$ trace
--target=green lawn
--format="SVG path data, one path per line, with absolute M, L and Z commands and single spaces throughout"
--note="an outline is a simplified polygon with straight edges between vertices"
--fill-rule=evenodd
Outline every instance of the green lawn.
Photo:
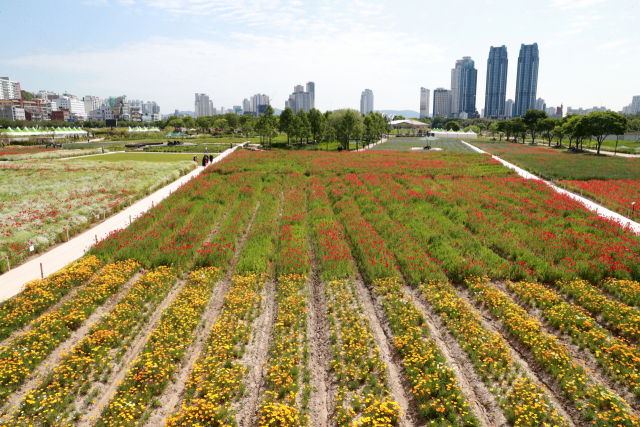
M 133 161 L 148 162 L 168 162 L 193 161 L 193 154 L 183 154 L 161 153 L 113 153 L 115 154 L 100 155 L 84 157 L 71 160 L 74 161 L 86 161 L 109 162 Z M 198 155 L 199 164 L 202 158 L 201 155 Z
M 396 137 L 390 139 L 386 142 L 372 147 L 372 150 L 403 151 L 410 151 L 412 147 L 423 147 L 427 145 L 434 147 L 440 148 L 444 151 L 451 152 L 475 153 L 475 151 L 458 140 L 451 138 L 441 138 L 434 141 L 428 141 L 423 138 Z M 430 152 L 425 150 L 423 151 L 414 151 L 417 152 Z

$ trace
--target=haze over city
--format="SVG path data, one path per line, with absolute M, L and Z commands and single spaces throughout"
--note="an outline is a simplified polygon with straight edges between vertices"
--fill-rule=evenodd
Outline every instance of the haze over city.
M 8 2 L 0 11 L 0 21 L 7 34 L 17 35 L 1 39 L 0 74 L 21 82 L 22 89 L 34 92 L 42 90 L 104 96 L 125 94 L 131 99 L 153 99 L 161 105 L 165 114 L 174 110 L 193 110 L 193 93 L 206 92 L 216 107 L 237 105 L 254 93 L 266 93 L 274 107 L 281 110 L 294 85 L 314 80 L 316 87 L 315 107 L 323 111 L 347 107 L 358 109 L 361 92 L 367 87 L 375 92 L 375 109 L 419 110 L 419 88 L 449 87 L 455 60 L 470 55 L 478 71 L 477 100 L 478 110 L 483 107 L 489 47 L 505 45 L 510 56 L 506 98 L 514 98 L 519 45 L 537 43 L 541 52 L 537 96 L 544 98 L 548 106 L 559 105 L 588 108 L 601 105 L 618 112 L 637 94 L 640 46 L 633 40 L 638 20 L 638 3 L 631 0 L 554 0 L 515 5 L 506 1 L 453 1 L 444 3 L 359 1 L 353 2 L 250 1 L 148 0 L 96 0 L 81 2 Z

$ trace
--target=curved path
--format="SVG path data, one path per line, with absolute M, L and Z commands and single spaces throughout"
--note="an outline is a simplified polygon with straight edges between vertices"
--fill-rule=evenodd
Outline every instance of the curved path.
M 560 188 L 551 183 L 508 162 L 492 154 L 491 157 L 500 162 L 507 167 L 514 170 L 521 176 L 526 179 L 536 179 L 541 181 L 557 192 L 568 196 L 580 202 L 588 209 L 595 212 L 600 216 L 618 221 L 623 226 L 627 226 L 637 234 L 640 234 L 640 223 L 633 221 L 626 217 L 608 209 L 592 201 Z M 490 154 L 464 141 L 460 141 L 479 153 Z
M 195 170 L 173 182 L 116 214 L 97 226 L 93 227 L 51 250 L 32 260 L 10 270 L 0 277 L 0 301 L 10 298 L 20 292 L 25 284 L 33 280 L 41 278 L 41 264 L 44 277 L 61 269 L 66 265 L 82 257 L 89 248 L 98 240 L 105 239 L 111 232 L 127 227 L 131 221 L 142 215 L 154 205 L 159 203 L 180 187 L 200 174 L 205 169 L 199 165 Z M 212 164 L 219 162 L 238 148 L 245 145 L 241 144 L 223 152 L 213 159 Z

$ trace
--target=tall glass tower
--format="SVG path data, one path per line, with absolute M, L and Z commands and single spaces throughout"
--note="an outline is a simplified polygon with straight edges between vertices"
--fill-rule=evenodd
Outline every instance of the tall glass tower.
M 516 89 L 514 108 L 514 117 L 520 117 L 524 115 L 527 110 L 535 108 L 537 89 L 539 58 L 539 52 L 537 42 L 530 45 L 526 45 L 522 44 L 521 47 L 518 62 Z
M 497 116 L 505 116 L 505 102 L 508 64 L 507 49 L 503 44 L 501 47 L 491 47 L 487 64 L 487 78 L 486 83 L 484 117 Z
M 453 117 L 459 117 L 461 112 L 465 112 L 469 114 L 474 114 L 476 110 L 477 69 L 475 69 L 474 62 L 470 57 L 463 57 L 463 59 L 456 61 L 456 67 L 452 69 L 451 98 L 451 113 Z

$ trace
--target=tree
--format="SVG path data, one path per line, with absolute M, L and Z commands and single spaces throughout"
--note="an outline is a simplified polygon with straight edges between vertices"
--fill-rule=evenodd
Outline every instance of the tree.
M 589 131 L 589 135 L 593 135 L 596 141 L 597 147 L 597 154 L 600 154 L 601 145 L 607 135 L 617 134 L 616 132 L 624 127 L 621 133 L 625 133 L 628 122 L 626 118 L 615 112 L 611 111 L 604 112 L 596 111 L 584 117 Z
M 562 145 L 562 141 L 564 138 L 566 134 L 562 124 L 558 123 L 554 128 L 553 133 L 553 137 L 557 139 L 557 146 L 561 146 Z
M 640 119 L 637 119 L 629 121 L 629 129 L 632 131 L 640 131 Z
M 516 136 L 516 138 L 518 134 L 522 135 L 522 141 L 524 145 L 527 130 L 527 126 L 522 118 L 519 117 L 511 120 L 512 124 L 511 127 L 512 131 Z
M 180 128 L 184 127 L 184 123 L 182 119 L 176 117 L 171 119 L 170 119 L 167 124 L 169 126 L 173 127 L 174 129 L 176 128 Z
M 336 140 L 336 132 L 334 128 L 329 123 L 328 119 L 327 119 L 329 116 L 325 114 L 325 118 L 324 127 L 322 134 L 322 138 L 325 143 L 326 141 L 326 149 L 328 152 L 328 143 Z
M 300 144 L 302 144 L 302 139 L 306 137 L 308 143 L 308 138 L 310 134 L 310 123 L 306 113 L 303 109 L 299 109 L 295 116 L 300 117 L 300 126 L 298 130 L 298 135 L 300 138 Z
M 395 115 L 394 118 L 394 120 L 406 120 L 406 118 L 404 116 L 400 115 Z
M 211 125 L 209 119 L 204 116 L 200 116 L 202 117 L 198 117 L 195 121 L 195 125 L 200 129 L 204 130 L 209 129 L 210 125 Z
M 243 120 L 242 119 L 241 130 L 243 134 L 247 138 L 249 138 L 252 130 L 253 130 L 254 126 L 254 121 L 252 117 L 248 115 L 247 114 L 248 120 Z
M 441 128 L 446 125 L 447 120 L 444 118 L 440 116 L 437 116 L 432 119 L 432 127 L 433 129 L 437 129 Z
M 474 125 L 478 128 L 479 132 L 477 132 L 477 135 L 480 135 L 483 131 L 487 129 L 487 126 L 483 123 L 481 122 Z
M 30 101 L 36 96 L 32 93 L 28 92 L 24 90 L 21 90 L 22 99 L 25 101 Z
M 449 131 L 450 130 L 456 131 L 456 132 L 460 130 L 460 125 L 455 121 L 448 121 L 445 126 L 445 130 Z
M 490 125 L 488 129 L 489 132 L 492 137 L 495 137 L 496 133 L 498 133 L 499 132 L 498 125 L 497 123 L 494 123 Z
M 240 123 L 238 114 L 234 113 L 227 113 L 223 116 L 227 121 L 230 128 L 230 129 L 234 130 L 238 128 Z
M 317 135 L 322 132 L 325 119 L 323 115 L 318 109 L 312 108 L 308 115 L 308 121 L 309 119 L 311 134 L 312 132 L 314 142 L 317 141 Z
M 274 113 L 274 109 L 268 104 L 263 113 L 259 118 L 256 127 L 266 139 L 263 139 L 263 143 L 266 142 L 270 148 L 271 144 L 271 139 L 275 129 L 276 125 Z
M 225 132 L 228 127 L 228 123 L 226 119 L 220 118 L 222 119 L 217 119 L 213 124 L 215 128 Z
M 192 116 L 188 115 L 182 118 L 183 122 L 185 127 L 191 129 L 189 128 L 193 128 L 196 126 L 195 121 Z
M 553 131 L 556 126 L 556 119 L 550 118 L 549 117 L 540 120 L 537 127 L 546 137 L 548 140 L 548 145 L 551 146 L 551 142 L 553 137 Z
M 505 134 L 508 121 L 506 120 L 501 120 L 496 123 L 497 129 L 498 134 L 499 132 L 500 141 L 502 141 L 503 134 Z
M 538 122 L 548 117 L 545 111 L 538 110 L 534 109 L 528 109 L 522 118 L 532 137 L 532 142 L 535 143 L 535 134 L 538 127 Z M 524 137 L 523 140 L 524 143 Z
M 613 134 L 617 135 L 616 136 L 616 145 L 614 151 L 614 155 L 618 154 L 617 153 L 617 148 L 618 144 L 619 136 L 623 134 L 628 131 L 629 125 L 629 121 L 626 117 L 616 113 L 613 113 L 617 115 L 614 118 L 614 124 L 612 127 Z
M 290 127 L 293 120 L 294 113 L 292 107 L 286 107 L 280 115 L 279 126 L 279 131 L 287 133 L 287 145 L 290 145 Z

